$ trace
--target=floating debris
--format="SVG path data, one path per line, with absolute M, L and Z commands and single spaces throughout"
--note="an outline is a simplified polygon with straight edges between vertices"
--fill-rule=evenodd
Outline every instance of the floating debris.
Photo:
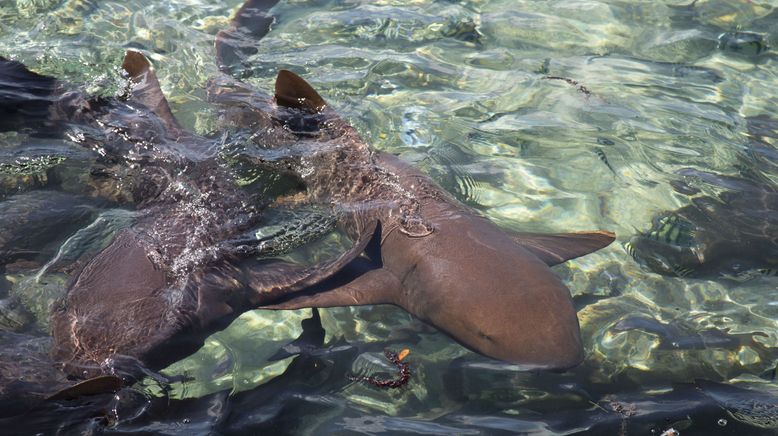
M 611 401 L 609 405 L 613 411 L 622 416 L 622 420 L 620 425 L 619 436 L 627 436 L 627 428 L 629 419 L 637 413 L 637 409 L 635 404 L 627 404 L 615 401 Z
M 579 84 L 579 82 L 572 79 L 559 76 L 545 76 L 541 79 L 550 80 L 560 80 L 565 82 L 572 86 L 576 87 L 577 91 L 584 94 L 588 97 L 591 95 L 591 91 L 584 86 Z
M 358 376 L 352 375 L 348 376 L 349 380 L 360 382 L 365 382 L 381 388 L 398 388 L 407 384 L 411 374 L 409 364 L 401 362 L 411 352 L 407 348 L 402 350 L 399 354 L 387 349 L 384 352 L 385 357 L 399 369 L 399 377 L 395 379 L 383 379 L 372 376 Z

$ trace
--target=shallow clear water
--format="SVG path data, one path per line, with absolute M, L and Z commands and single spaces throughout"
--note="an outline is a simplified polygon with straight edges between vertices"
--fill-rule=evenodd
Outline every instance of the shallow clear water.
M 305 372 L 269 397 L 218 397 L 220 390 L 248 391 L 284 371 L 289 360 L 270 364 L 266 359 L 298 335 L 309 311 L 245 313 L 226 330 L 213 335 L 202 350 L 165 370 L 166 375 L 187 375 L 191 380 L 171 384 L 170 398 L 192 401 L 150 417 L 127 412 L 110 431 L 198 432 L 211 427 L 234 433 L 252 428 L 292 433 L 391 434 L 570 433 L 630 430 L 629 434 L 658 434 L 672 426 L 684 434 L 739 434 L 777 431 L 769 425 L 747 427 L 729 407 L 698 410 L 681 400 L 665 414 L 656 412 L 675 384 L 702 379 L 739 383 L 769 393 L 778 389 L 770 375 L 778 361 L 778 276 L 758 276 L 750 280 L 677 278 L 657 274 L 634 261 L 623 245 L 638 232 L 648 232 L 656 214 L 689 205 L 694 196 L 719 194 L 723 187 L 697 182 L 698 194 L 683 193 L 673 183 L 690 181 L 678 172 L 688 169 L 757 180 L 768 190 L 778 188 L 778 131 L 756 143 L 748 125 L 759 116 L 773 117 L 778 99 L 778 5 L 767 1 L 710 0 L 693 2 L 587 1 L 521 1 L 307 2 L 282 0 L 272 11 L 278 20 L 240 76 L 260 90 L 271 91 L 277 69 L 291 69 L 305 78 L 378 149 L 394 153 L 423 170 L 462 201 L 509 230 L 553 232 L 600 229 L 616 231 L 618 241 L 605 249 L 554 268 L 576 298 L 587 355 L 584 365 L 564 374 L 533 374 L 475 355 L 393 306 L 321 310 L 329 344 L 352 343 L 353 350 L 326 356 L 324 380 L 300 387 Z M 116 74 L 126 48 L 139 48 L 151 58 L 173 111 L 185 127 L 203 134 L 215 133 L 214 113 L 204 100 L 203 83 L 215 73 L 213 35 L 225 27 L 240 1 L 118 2 L 21 0 L 0 2 L 0 54 L 96 93 L 112 96 L 122 84 Z M 40 181 L 43 168 L 64 164 L 81 151 L 71 145 L 3 133 L 0 142 L 2 162 L 18 162 L 20 145 L 37 167 L 0 166 L 0 187 L 5 198 Z M 388 370 L 380 352 L 390 339 L 393 348 L 410 347 L 413 376 L 408 388 L 390 392 L 348 382 L 340 372 Z M 63 286 L 65 275 L 49 274 L 33 284 L 30 273 L 7 272 L 8 293 L 19 295 L 44 324 L 47 303 Z M 632 321 L 643 317 L 676 326 L 688 336 L 714 328 L 731 336 L 753 338 L 735 343 L 664 347 L 661 335 Z M 213 424 L 226 415 L 202 413 L 217 399 L 235 425 Z M 122 228 L 125 217 L 115 214 L 105 218 L 107 229 Z M 143 392 L 158 394 L 152 383 Z M 620 321 L 637 328 L 616 328 Z

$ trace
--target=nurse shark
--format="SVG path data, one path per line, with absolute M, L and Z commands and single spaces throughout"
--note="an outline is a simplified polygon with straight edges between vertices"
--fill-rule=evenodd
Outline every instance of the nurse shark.
M 147 369 L 158 370 L 197 350 L 209 334 L 222 328 L 243 312 L 279 299 L 284 293 L 299 291 L 334 274 L 362 252 L 376 229 L 376 222 L 365 222 L 353 247 L 332 258 L 310 266 L 268 259 L 259 261 L 236 249 L 232 241 L 259 223 L 264 201 L 236 184 L 229 167 L 219 156 L 219 143 L 184 131 L 171 113 L 150 63 L 140 52 L 127 51 L 122 67 L 129 81 L 126 91 L 117 98 L 90 97 L 53 78 L 34 73 L 20 63 L 0 58 L 0 130 L 24 131 L 33 136 L 63 136 L 95 152 L 104 168 L 121 168 L 120 183 L 135 207 L 133 224 L 117 232 L 108 246 L 80 266 L 60 302 L 54 305 L 50 319 L 52 337 L 51 358 L 66 373 L 77 378 L 97 377 L 98 386 L 106 385 L 99 376 L 112 373 L 131 376 Z M 59 197 L 54 193 L 40 191 L 43 199 Z M 52 220 L 51 226 L 59 226 L 60 221 Z
M 212 81 L 207 94 L 212 102 L 222 105 L 228 127 L 253 131 L 279 130 L 295 137 L 284 147 L 256 141 L 254 147 L 245 147 L 240 158 L 260 166 L 266 166 L 297 175 L 306 187 L 309 201 L 336 204 L 350 212 L 342 227 L 353 235 L 359 222 L 380 222 L 378 238 L 366 249 L 366 256 L 357 259 L 336 276 L 302 292 L 285 294 L 281 301 L 263 306 L 269 310 L 380 304 L 394 304 L 443 331 L 463 345 L 486 356 L 523 365 L 528 368 L 565 369 L 578 365 L 584 357 L 577 317 L 567 288 L 549 267 L 605 247 L 614 240 L 614 234 L 607 231 L 544 234 L 507 232 L 462 204 L 425 175 L 393 155 L 370 148 L 347 121 L 337 115 L 312 86 L 290 70 L 279 71 L 272 99 L 252 90 L 249 85 L 225 76 Z M 248 1 L 238 10 L 229 29 L 218 34 L 216 45 L 221 70 L 227 72 L 257 50 L 250 41 L 266 35 L 273 20 L 268 11 L 276 1 Z M 233 116 L 240 107 L 241 117 Z
M 341 213 L 340 227 L 355 241 L 350 249 L 313 267 L 278 261 L 258 261 L 251 256 L 262 252 L 262 243 L 244 235 L 257 223 L 262 206 L 236 184 L 220 157 L 218 142 L 186 132 L 174 118 L 149 61 L 138 52 L 128 51 L 122 66 L 130 84 L 118 98 L 91 98 L 53 78 L 34 73 L 18 62 L 0 59 L 1 130 L 27 131 L 36 136 L 64 136 L 98 154 L 103 165 L 118 171 L 138 214 L 135 220 L 76 273 L 61 302 L 52 309 L 52 358 L 70 375 L 81 378 L 142 368 L 159 369 L 198 349 L 207 335 L 223 327 L 243 311 L 255 308 L 280 309 L 390 303 L 398 305 L 444 331 L 464 345 L 487 356 L 536 368 L 563 369 L 577 365 L 584 358 L 578 323 L 568 290 L 548 267 L 608 246 L 615 235 L 605 231 L 558 234 L 507 233 L 463 205 L 423 174 L 392 155 L 372 150 L 309 84 L 290 71 L 279 72 L 273 100 L 226 76 L 212 80 L 207 91 L 211 101 L 222 107 L 224 124 L 250 129 L 258 149 L 244 151 L 237 159 L 295 174 L 307 188 L 309 202 L 334 205 Z M 220 33 L 216 45 L 220 61 L 241 55 L 240 38 L 228 38 L 237 31 L 257 35 L 269 30 L 266 2 L 248 2 L 239 12 L 230 30 Z M 263 18 L 257 26 L 253 19 L 257 13 Z

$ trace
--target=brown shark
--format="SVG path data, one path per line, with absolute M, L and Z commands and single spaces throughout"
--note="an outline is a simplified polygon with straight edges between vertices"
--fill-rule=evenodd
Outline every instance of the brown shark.
M 20 63 L 0 58 L 0 93 L 10 96 L 0 108 L 14 123 L 0 123 L 0 130 L 27 128 L 32 134 L 63 135 L 105 157 L 105 163 L 127 170 L 120 177 L 137 209 L 135 221 L 129 227 L 119 231 L 110 244 L 83 265 L 52 312 L 52 356 L 68 373 L 77 377 L 90 377 L 115 371 L 131 373 L 141 367 L 157 370 L 197 350 L 207 335 L 223 327 L 243 312 L 277 300 L 286 293 L 299 291 L 331 276 L 363 251 L 377 225 L 366 220 L 352 249 L 312 267 L 270 260 L 259 262 L 234 247 L 230 241 L 258 223 L 262 206 L 257 196 L 238 186 L 213 141 L 184 131 L 172 115 L 150 63 L 139 52 L 129 51 L 122 64 L 130 83 L 125 95 L 115 99 L 94 98 L 72 91 L 55 79 L 33 73 Z
M 245 151 L 243 157 L 259 164 L 287 170 L 298 175 L 307 188 L 309 199 L 318 202 L 331 202 L 351 212 L 343 224 L 346 229 L 355 228 L 355 222 L 380 221 L 380 240 L 366 251 L 372 263 L 346 279 L 344 274 L 307 292 L 288 294 L 283 302 L 264 306 L 270 310 L 379 304 L 394 304 L 445 332 L 465 346 L 487 356 L 536 368 L 561 369 L 576 366 L 584 357 L 576 313 L 568 290 L 548 267 L 597 250 L 613 242 L 615 234 L 605 231 L 557 234 L 508 233 L 460 203 L 428 177 L 395 156 L 371 149 L 348 123 L 339 117 L 310 85 L 290 71 L 281 70 L 275 83 L 275 104 L 249 91 L 248 85 L 223 80 L 208 90 L 212 100 L 225 104 L 228 115 L 236 105 L 250 106 L 256 115 L 255 123 L 265 129 L 272 123 L 297 137 L 287 146 L 270 147 L 262 143 Z M 226 38 L 221 33 L 216 45 L 219 60 L 240 58 L 247 44 L 234 35 L 260 36 L 267 31 L 267 13 L 261 7 L 267 2 L 249 1 L 240 9 Z M 252 127 L 250 118 L 228 118 L 237 127 Z M 252 25 L 251 16 L 260 16 L 261 25 Z

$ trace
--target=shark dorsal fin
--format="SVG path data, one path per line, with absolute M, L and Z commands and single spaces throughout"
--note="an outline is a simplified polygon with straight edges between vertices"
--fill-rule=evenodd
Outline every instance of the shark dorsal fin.
M 275 98 L 278 105 L 291 108 L 302 109 L 315 113 L 321 113 L 327 104 L 323 98 L 302 78 L 288 70 L 280 70 L 277 77 L 275 85 Z
M 607 231 L 588 231 L 582 232 L 551 234 L 517 233 L 510 234 L 513 240 L 550 266 L 556 265 L 575 258 L 591 253 L 607 246 L 615 240 L 615 234 Z
M 160 84 L 150 63 L 146 57 L 138 51 L 128 50 L 121 67 L 126 71 L 133 86 L 131 92 L 130 99 L 140 103 L 159 116 L 169 130 L 176 131 L 181 129 L 180 125 L 173 115 L 168 103 L 161 89 Z

